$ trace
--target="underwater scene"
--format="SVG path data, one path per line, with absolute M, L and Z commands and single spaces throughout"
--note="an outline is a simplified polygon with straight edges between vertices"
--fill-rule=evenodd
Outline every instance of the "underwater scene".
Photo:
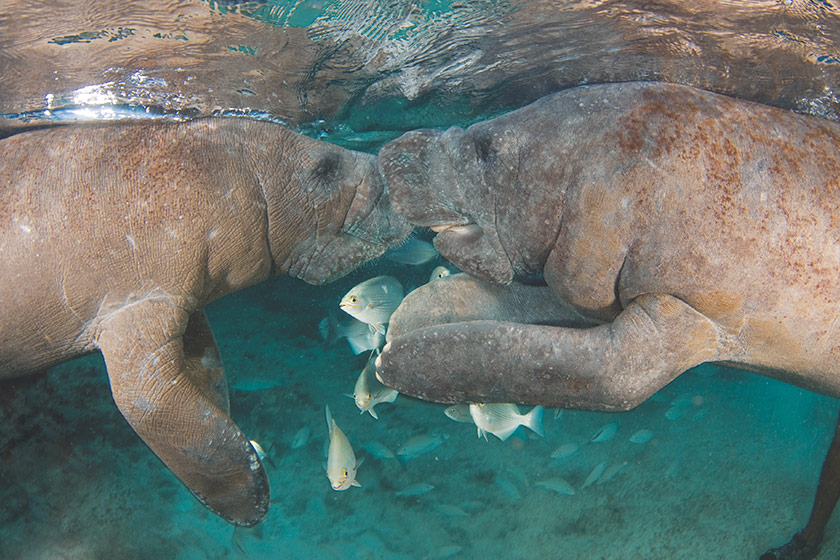
M 500 271 L 486 245 L 520 242 L 515 236 L 492 242 L 462 208 L 485 202 L 452 175 L 417 186 L 441 169 L 468 174 L 455 148 L 435 160 L 434 147 L 473 142 L 468 151 L 489 167 L 504 147 L 466 129 L 576 86 L 643 81 L 681 84 L 834 124 L 840 117 L 840 8 L 828 0 L 698 1 L 316 0 L 59 2 L 0 4 L 0 252 L 0 433 L 0 560 L 80 559 L 544 559 L 595 560 L 766 559 L 766 551 L 790 543 L 769 559 L 840 558 L 840 516 L 830 517 L 816 547 L 796 540 L 809 518 L 838 417 L 837 384 L 818 375 L 785 383 L 764 361 L 753 367 L 771 377 L 730 366 L 734 359 L 702 360 L 625 412 L 613 403 L 568 407 L 454 398 L 440 404 L 446 373 L 422 368 L 452 358 L 479 379 L 486 363 L 531 364 L 526 342 L 470 355 L 470 337 L 453 336 L 437 356 L 409 355 L 420 371 L 395 380 L 426 400 L 389 387 L 390 318 L 406 300 L 402 326 L 456 316 L 479 300 L 435 300 L 435 287 L 473 276 L 540 291 L 556 285 L 549 273 L 521 262 Z M 175 187 L 163 214 L 190 197 L 177 181 L 191 173 L 218 186 L 243 211 L 235 216 L 313 233 L 312 257 L 305 240 L 278 258 L 284 249 L 271 233 L 216 242 L 263 253 L 246 276 L 234 267 L 200 280 L 172 317 L 117 313 L 158 298 L 163 288 L 112 296 L 123 268 L 143 270 L 143 259 L 121 261 L 118 250 L 76 248 L 97 243 L 95 204 L 69 189 L 60 223 L 77 211 L 81 225 L 72 237 L 57 235 L 46 254 L 67 266 L 26 269 L 36 251 L 19 244 L 61 176 L 78 172 L 136 179 L 163 177 Z M 166 383 L 195 385 L 196 391 L 159 403 L 143 392 L 144 376 L 171 355 L 153 353 L 125 372 L 149 331 L 158 328 L 179 345 L 184 370 Z M 261 127 L 278 127 L 296 152 L 291 171 L 282 165 L 242 178 L 254 152 L 265 151 Z M 122 144 L 132 128 L 150 123 L 191 130 L 207 157 L 150 128 L 137 136 L 150 155 L 131 172 L 108 174 L 136 156 Z M 54 301 L 38 291 L 59 275 L 57 298 L 81 323 L 86 292 L 95 332 L 72 332 L 63 354 L 32 340 L 66 334 Z M 300 191 L 315 216 L 258 204 L 256 214 L 238 190 L 240 181 L 271 199 L 272 181 Z M 604 315 L 585 321 L 558 303 L 563 321 L 516 309 L 491 318 L 544 326 L 604 326 Z M 698 261 L 707 264 L 686 285 L 723 283 L 717 269 L 748 259 L 756 244 L 739 254 L 722 251 L 705 261 L 693 253 L 680 274 Z M 673 238 L 709 235 L 686 202 Z M 46 168 L 23 196 L 9 184 L 25 174 L 6 161 Z M 533 225 L 546 200 L 534 197 L 536 211 L 494 215 L 499 223 Z M 417 164 L 411 152 L 388 155 L 404 132 L 434 128 L 406 141 L 429 159 Z M 64 127 L 84 131 L 61 145 L 43 141 L 8 150 L 21 137 L 58 139 Z M 773 169 L 810 165 L 806 147 L 794 146 Z M 184 255 L 155 242 L 148 263 L 180 262 Z M 838 167 L 813 148 L 814 167 L 836 184 Z M 783 355 L 791 336 L 769 329 L 768 355 Z M 142 228 L 135 223 L 118 241 L 143 251 Z M 617 131 L 615 143 L 634 149 L 656 143 Z M 465 257 L 457 237 L 476 242 L 486 259 Z M 167 238 L 185 238 L 187 229 L 161 218 Z M 192 227 L 211 243 L 218 230 L 198 219 Z M 95 278 L 83 287 L 68 285 L 65 270 Z M 582 137 L 569 139 L 570 153 L 594 152 Z M 133 375 L 141 393 L 128 399 L 120 384 Z M 77 153 L 90 158 L 68 171 L 59 162 Z M 435 198 L 441 184 L 460 196 L 457 202 Z M 828 343 L 815 338 L 801 353 L 817 355 Z M 802 338 L 821 318 L 815 313 L 802 318 Z M 190 269 L 177 267 L 176 284 L 195 280 Z M 517 112 L 508 129 L 538 120 Z M 85 129 L 115 141 L 90 145 Z M 120 219 L 134 194 L 112 205 Z M 658 107 L 671 120 L 689 108 Z M 499 171 L 500 183 L 520 188 L 519 180 Z M 674 356 L 693 344 L 689 338 L 674 342 Z M 492 386 L 475 388 L 491 395 L 516 391 Z M 205 140 L 216 131 L 230 142 L 218 145 Z M 195 258 L 212 269 L 211 249 Z M 539 382 L 521 393 L 543 396 Z M 184 356 L 200 341 L 205 353 Z M 581 255 L 598 253 L 584 242 Z M 607 290 L 618 300 L 618 281 Z

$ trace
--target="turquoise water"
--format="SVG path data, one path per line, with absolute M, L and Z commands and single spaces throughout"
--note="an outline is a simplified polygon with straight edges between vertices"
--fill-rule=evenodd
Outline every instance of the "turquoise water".
M 272 501 L 267 519 L 255 529 L 235 529 L 205 509 L 138 439 L 114 407 L 101 357 L 92 356 L 59 366 L 43 376 L 3 382 L 0 394 L 0 517 L 2 558 L 180 558 L 388 559 L 395 558 L 515 558 L 624 559 L 755 558 L 769 546 L 783 543 L 805 522 L 837 409 L 837 401 L 743 372 L 705 365 L 685 374 L 634 411 L 618 414 L 566 411 L 558 418 L 546 410 L 544 440 L 520 430 L 506 442 L 478 439 L 473 425 L 455 423 L 443 414 L 444 407 L 401 396 L 394 403 L 377 406 L 380 421 L 359 413 L 349 394 L 366 357 L 353 355 L 343 340 L 326 347 L 317 330 L 318 322 L 350 287 L 381 272 L 393 273 L 408 286 L 423 281 L 436 262 L 415 268 L 382 262 L 320 289 L 283 277 L 215 302 L 207 309 L 227 368 L 233 420 L 268 451 Z M 335 493 L 325 475 L 326 403 L 363 462 L 356 476 L 362 487 Z M 413 436 L 435 433 L 449 436 L 438 448 L 410 460 L 377 458 L 363 448 L 375 441 L 393 452 Z M 840 523 L 830 523 L 821 559 L 840 555 Z M 557 493 L 538 484 L 561 476 L 577 490 L 574 496 Z M 582 488 L 587 477 L 601 463 L 614 472 L 611 479 Z M 564 460 L 550 458 L 553 451 L 568 442 L 580 444 L 579 452 Z M 608 442 L 589 442 L 601 427 L 618 422 L 618 431 Z M 434 486 L 422 495 L 402 497 L 396 493 L 419 483 Z M 306 445 L 292 450 L 292 438 L 304 426 L 311 431 Z M 654 432 L 646 444 L 630 443 L 630 436 L 642 429 Z

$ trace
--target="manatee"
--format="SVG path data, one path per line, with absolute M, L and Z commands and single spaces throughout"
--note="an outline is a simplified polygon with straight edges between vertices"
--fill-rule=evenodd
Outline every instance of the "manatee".
M 395 209 L 415 225 L 436 229 L 435 248 L 473 278 L 455 275 L 429 284 L 408 295 L 391 318 L 387 342 L 376 369 L 381 381 L 403 393 L 438 402 L 509 402 L 608 411 L 632 409 L 687 369 L 707 361 L 749 370 L 826 395 L 840 395 L 840 124 L 678 85 L 637 82 L 583 86 L 561 91 L 515 111 L 462 129 L 412 131 L 383 146 L 378 159 Z M 524 288 L 519 279 L 543 278 L 544 286 Z
M 261 522 L 269 506 L 268 480 L 253 447 L 229 416 L 229 396 L 219 351 L 203 310 L 207 303 L 278 274 L 288 274 L 314 284 L 329 282 L 404 240 L 412 227 L 393 212 L 373 155 L 358 153 L 296 134 L 281 125 L 244 119 L 201 119 L 184 123 L 140 123 L 57 127 L 17 134 L 0 142 L 0 378 L 25 374 L 98 350 L 104 355 L 114 402 L 130 426 L 204 505 L 231 523 L 248 526 Z

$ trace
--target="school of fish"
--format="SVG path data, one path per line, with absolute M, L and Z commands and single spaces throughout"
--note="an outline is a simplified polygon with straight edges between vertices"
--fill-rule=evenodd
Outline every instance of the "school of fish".
M 367 362 L 358 375 L 352 392 L 344 395 L 352 398 L 360 414 L 368 413 L 373 419 L 378 420 L 377 405 L 395 403 L 399 392 L 382 384 L 375 375 L 375 361 L 384 342 L 389 319 L 404 297 L 405 291 L 400 281 L 391 275 L 382 275 L 361 282 L 348 291 L 341 299 L 338 307 L 348 315 L 331 313 L 320 322 L 319 329 L 324 340 L 331 344 L 340 339 L 346 339 L 353 353 L 370 352 Z M 522 426 L 541 438 L 545 437 L 542 406 L 536 406 L 523 415 L 514 403 L 471 403 L 448 406 L 444 411 L 445 415 L 456 422 L 475 425 L 478 437 L 488 440 L 488 433 L 505 442 Z M 332 489 L 340 492 L 361 484 L 355 479 L 362 460 L 358 461 L 349 439 L 338 425 L 329 408 L 325 406 L 328 434 L 327 459 L 324 467 Z M 379 460 L 393 460 L 408 461 L 436 450 L 450 438 L 449 433 L 420 433 L 404 441 L 395 451 L 378 441 L 366 441 L 362 446 L 366 453 Z M 403 245 L 385 254 L 388 259 L 405 265 L 422 265 L 439 257 L 430 243 L 412 238 Z M 559 462 L 568 461 L 579 453 L 582 444 L 598 444 L 611 441 L 620 429 L 617 421 L 603 425 L 588 441 L 565 443 L 553 451 L 549 457 Z M 629 462 L 625 461 L 612 464 L 602 461 L 596 465 L 578 488 L 582 490 L 594 484 L 602 484 L 617 475 Z M 535 487 L 570 496 L 576 495 L 576 488 L 562 477 L 553 477 L 533 482 Z M 424 482 L 417 482 L 394 492 L 397 497 L 417 497 L 432 491 L 434 487 Z M 496 485 L 514 500 L 520 497 L 517 484 L 505 478 L 497 478 Z M 666 415 L 670 419 L 677 419 L 688 404 L 698 404 L 692 400 L 682 399 L 674 402 Z M 628 442 L 643 445 L 655 438 L 653 432 L 642 428 L 629 437 Z M 304 426 L 294 436 L 290 445 L 293 449 L 303 447 L 309 439 L 309 426 Z M 429 283 L 438 281 L 454 273 L 446 266 L 435 266 L 428 278 Z M 443 503 L 440 507 L 450 515 L 465 516 L 469 514 Z M 561 418 L 562 410 L 556 409 L 553 414 L 555 421 Z M 263 457 L 265 453 L 256 442 L 251 442 Z

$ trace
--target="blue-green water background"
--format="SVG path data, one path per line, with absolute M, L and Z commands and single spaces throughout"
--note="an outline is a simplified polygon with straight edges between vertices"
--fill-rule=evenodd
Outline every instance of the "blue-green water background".
M 0 558 L 353 558 L 534 558 L 605 559 L 752 558 L 786 540 L 805 523 L 838 408 L 835 400 L 740 371 L 706 365 L 685 374 L 637 409 L 621 415 L 567 410 L 559 419 L 547 411 L 545 440 L 520 432 L 506 442 L 477 440 L 474 427 L 449 421 L 441 406 L 405 398 L 378 407 L 380 421 L 361 415 L 347 397 L 366 358 L 353 355 L 342 341 L 327 346 L 319 336 L 318 323 L 353 284 L 382 273 L 394 274 L 409 288 L 424 282 L 437 261 L 414 268 L 381 260 L 320 289 L 289 278 L 277 278 L 212 304 L 207 311 L 221 350 L 231 388 L 231 414 L 243 431 L 269 450 L 272 505 L 266 521 L 255 530 L 234 529 L 202 507 L 132 432 L 114 407 L 101 358 L 95 355 L 59 366 L 45 374 L 0 384 Z M 368 151 L 411 128 L 470 123 L 525 104 L 549 92 L 581 83 L 643 79 L 675 81 L 835 119 L 839 79 L 838 9 L 829 1 L 788 2 L 460 2 L 277 2 L 242 4 L 191 2 L 5 3 L 0 9 L 0 131 L 61 121 L 112 118 L 180 118 L 229 114 L 273 119 L 325 140 Z M 357 475 L 362 487 L 334 493 L 323 472 L 326 403 L 364 462 Z M 394 451 L 415 434 L 448 434 L 439 448 L 408 461 L 378 458 L 362 449 L 375 441 Z M 625 464 L 610 481 L 580 488 L 597 464 Z M 840 557 L 840 521 L 830 523 L 821 559 Z M 575 496 L 557 494 L 535 484 L 560 475 L 578 489 Z M 550 458 L 553 450 L 569 442 L 581 444 L 581 452 L 565 461 Z M 587 443 L 604 424 L 618 422 L 616 437 L 605 443 Z M 420 496 L 399 497 L 396 492 L 419 482 L 435 487 Z M 653 440 L 641 446 L 628 440 L 639 428 L 653 431 Z M 292 450 L 293 435 L 309 426 L 308 444 Z

